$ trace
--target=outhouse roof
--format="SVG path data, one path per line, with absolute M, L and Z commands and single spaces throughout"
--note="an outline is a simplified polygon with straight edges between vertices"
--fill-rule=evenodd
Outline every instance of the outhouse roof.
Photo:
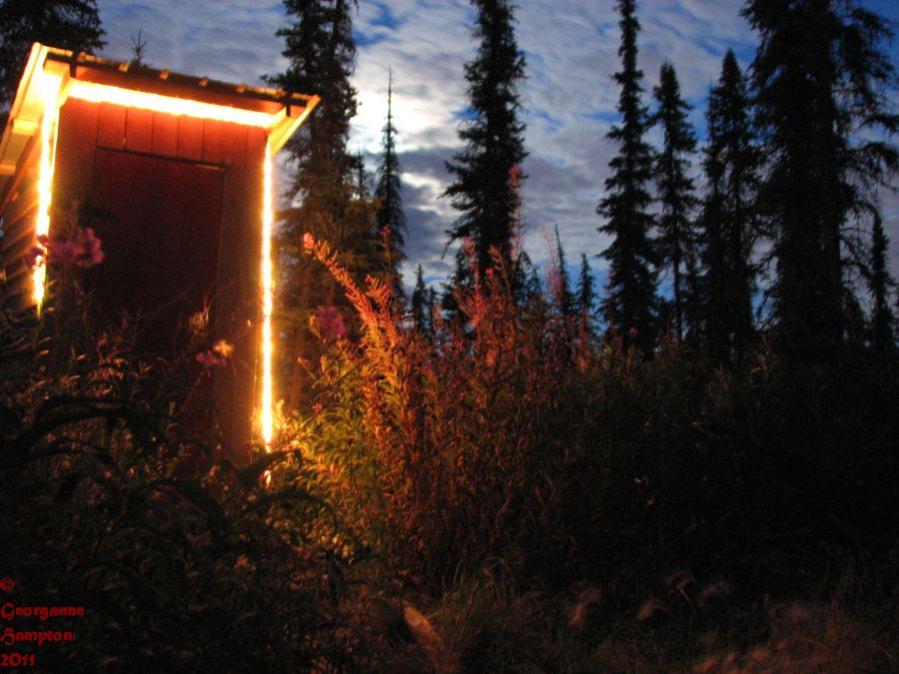
M 77 53 L 34 43 L 0 143 L 0 195 L 4 191 L 9 180 L 15 173 L 21 156 L 30 141 L 39 131 L 46 100 L 42 87 L 42 80 L 45 73 L 61 79 L 57 102 L 61 105 L 70 94 L 93 100 L 102 100 L 132 107 L 154 106 L 159 111 L 177 110 L 174 114 L 214 118 L 265 127 L 269 130 L 272 148 L 275 152 L 284 145 L 320 101 L 315 95 L 288 92 L 284 90 L 228 83 L 99 57 L 82 52 Z

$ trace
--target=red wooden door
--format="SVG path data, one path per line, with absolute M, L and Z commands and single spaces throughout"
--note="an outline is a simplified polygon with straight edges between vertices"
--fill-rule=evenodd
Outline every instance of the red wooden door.
M 220 241 L 224 169 L 141 154 L 98 148 L 95 153 L 89 205 L 94 214 L 92 225 L 106 255 L 103 263 L 85 273 L 85 289 L 93 292 L 99 315 L 114 320 L 124 312 L 138 320 L 140 349 L 164 355 L 184 344 L 185 327 L 189 316 L 213 305 Z

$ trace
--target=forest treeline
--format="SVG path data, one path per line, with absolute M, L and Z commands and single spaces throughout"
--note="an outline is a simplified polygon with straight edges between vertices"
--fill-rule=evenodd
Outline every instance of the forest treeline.
M 700 144 L 689 121 L 691 108 L 681 95 L 675 63 L 663 62 L 655 90 L 645 91 L 637 44 L 640 30 L 637 2 L 618 2 L 621 64 L 613 79 L 619 90 L 619 120 L 607 135 L 617 149 L 604 185 L 598 185 L 597 227 L 610 243 L 594 251 L 607 267 L 608 281 L 588 306 L 565 302 L 564 311 L 586 314 L 589 325 L 604 337 L 616 336 L 648 358 L 667 337 L 698 348 L 721 364 L 736 364 L 759 339 L 771 340 L 788 358 L 820 360 L 836 357 L 844 347 L 868 348 L 882 355 L 895 350 L 895 284 L 889 270 L 889 243 L 879 205 L 898 160 L 891 138 L 899 123 L 891 98 L 897 74 L 885 48 L 894 35 L 887 21 L 857 3 L 793 3 L 760 0 L 747 2 L 741 13 L 759 39 L 755 57 L 746 69 L 729 50 L 706 102 L 707 139 Z M 522 306 L 535 297 L 552 293 L 520 246 L 526 149 L 520 95 L 527 68 L 515 36 L 515 5 L 504 1 L 475 2 L 478 52 L 465 68 L 470 103 L 458 133 L 464 147 L 446 164 L 453 179 L 444 196 L 460 214 L 446 235 L 458 248 L 455 274 L 439 292 L 419 281 L 408 299 L 400 272 L 408 226 L 402 203 L 402 179 L 392 107 L 392 76 L 381 154 L 372 183 L 361 157 L 348 151 L 349 132 L 358 107 L 352 81 L 357 56 L 353 28 L 354 0 L 297 0 L 284 2 L 288 23 L 280 31 L 288 69 L 267 79 L 277 87 L 320 94 L 326 103 L 289 147 L 290 187 L 283 200 L 298 205 L 282 211 L 280 241 L 282 283 L 279 300 L 288 401 L 299 402 L 300 380 L 296 359 L 311 356 L 309 323 L 322 308 L 337 306 L 349 326 L 355 324 L 337 284 L 309 262 L 302 243 L 304 233 L 329 242 L 358 281 L 370 274 L 390 282 L 397 300 L 423 328 L 435 310 L 458 319 L 457 294 L 472 288 L 490 268 L 501 266 Z M 73 2 L 22 3 L 7 1 L 0 5 L 2 104 L 9 106 L 29 44 L 38 39 L 64 48 L 98 50 L 105 42 L 94 0 Z M 590 253 L 582 270 L 581 287 L 592 278 Z M 653 148 L 646 139 L 654 127 L 663 141 Z M 148 45 L 138 36 L 138 60 Z M 565 251 L 550 251 L 550 267 Z M 565 267 L 544 272 L 566 275 Z
M 514 34 L 514 5 L 506 2 L 475 2 L 478 52 L 465 68 L 470 103 L 459 133 L 463 148 L 446 164 L 453 179 L 445 194 L 459 214 L 448 233 L 448 243 L 459 243 L 454 275 L 438 294 L 418 274 L 409 312 L 421 329 L 435 317 L 459 319 L 458 295 L 480 285 L 491 268 L 506 276 L 520 305 L 552 296 L 554 284 L 564 286 L 560 309 L 572 318 L 583 314 L 587 325 L 605 339 L 616 338 L 648 359 L 664 340 L 673 338 L 722 365 L 739 365 L 761 341 L 771 342 L 782 356 L 798 363 L 833 360 L 849 347 L 885 355 L 895 350 L 894 290 L 880 200 L 889 188 L 898 155 L 890 140 L 899 123 L 890 96 L 896 83 L 894 67 L 885 50 L 893 34 L 886 21 L 856 3 L 793 3 L 748 1 L 742 12 L 760 41 L 753 62 L 743 70 L 732 50 L 726 53 L 706 105 L 707 139 L 700 145 L 689 121 L 691 108 L 681 94 L 675 63 L 664 62 L 651 97 L 645 90 L 637 45 L 640 26 L 636 2 L 620 2 L 619 120 L 608 134 L 616 149 L 604 187 L 597 184 L 599 228 L 610 244 L 598 252 L 608 270 L 608 284 L 594 299 L 589 258 L 584 258 L 579 295 L 591 303 L 567 301 L 570 283 L 565 266 L 546 271 L 564 278 L 542 284 L 526 252 L 520 249 L 525 131 L 519 97 L 527 66 Z M 306 265 L 300 240 L 306 232 L 331 244 L 360 281 L 374 271 L 393 280 L 397 300 L 405 302 L 396 264 L 404 258 L 401 172 L 395 147 L 397 130 L 389 113 L 374 194 L 369 194 L 360 159 L 346 152 L 347 132 L 356 108 L 350 83 L 355 61 L 350 2 L 287 2 L 288 15 L 297 21 L 284 31 L 289 71 L 273 80 L 284 86 L 317 88 L 331 104 L 291 150 L 295 165 L 293 195 L 303 206 L 285 214 L 284 245 L 287 284 L 306 295 L 283 294 L 286 324 L 306 324 L 318 307 L 341 303 L 333 283 Z M 291 332 L 289 355 L 301 355 L 308 336 Z M 341 200 L 328 204 L 320 190 L 336 198 L 335 185 L 343 185 Z M 646 138 L 655 127 L 662 146 L 653 148 Z M 355 204 L 358 222 L 340 216 Z M 549 260 L 565 259 L 559 245 Z M 327 152 L 300 144 L 325 143 Z
M 420 266 L 409 297 L 399 274 L 412 224 L 405 215 L 392 77 L 381 159 L 372 177 L 346 144 L 355 112 L 353 0 L 285 0 L 285 71 L 270 77 L 272 85 L 323 95 L 323 105 L 289 146 L 289 179 L 280 232 L 279 355 L 283 386 L 276 441 L 246 464 L 223 442 L 204 391 L 229 354 L 208 324 L 189 325 L 189 346 L 172 359 L 141 357 L 130 347 L 131 326 L 96 332 L 75 272 L 57 271 L 57 283 L 71 283 L 72 311 L 33 316 L 0 311 L 1 573 L 15 579 L 17 603 L 63 603 L 88 606 L 74 645 L 39 651 L 44 667 L 59 671 L 554 672 L 893 672 L 899 659 L 899 522 L 896 507 L 899 370 L 886 227 L 878 205 L 895 169 L 894 68 L 886 53 L 889 26 L 859 3 L 837 0 L 747 0 L 742 13 L 759 38 L 755 59 L 745 67 L 728 51 L 708 98 L 706 140 L 692 130 L 675 63 L 663 63 L 657 88 L 646 90 L 638 59 L 639 17 L 651 4 L 620 0 L 619 119 L 610 132 L 609 178 L 597 188 L 597 249 L 610 273 L 601 289 L 585 253 L 573 280 L 559 230 L 551 231 L 549 267 L 542 276 L 520 246 L 526 141 L 520 97 L 527 66 L 515 38 L 515 5 L 505 0 L 473 0 L 477 50 L 465 69 L 470 101 L 445 197 L 459 213 L 446 238 L 459 245 L 454 276 L 442 290 L 429 287 Z M 102 35 L 94 1 L 6 2 L 0 4 L 2 39 L 53 41 L 54 30 L 66 31 L 74 48 L 99 49 Z

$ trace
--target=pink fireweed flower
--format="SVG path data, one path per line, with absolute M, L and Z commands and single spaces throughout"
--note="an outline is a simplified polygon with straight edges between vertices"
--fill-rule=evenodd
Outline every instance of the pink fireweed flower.
M 26 261 L 32 267 L 43 261 L 50 264 L 80 268 L 85 269 L 93 267 L 101 263 L 106 258 L 101 246 L 101 242 L 91 228 L 76 228 L 71 238 L 67 240 L 50 240 L 47 236 L 42 235 L 26 256 Z
M 347 330 L 342 316 L 334 306 L 329 305 L 327 306 L 319 306 L 316 311 L 316 316 L 321 336 L 326 339 L 344 339 L 347 335 Z
M 70 242 L 74 265 L 80 268 L 89 268 L 99 264 L 104 260 L 105 255 L 101 247 L 101 241 L 95 234 L 92 228 L 77 228 Z
M 210 371 L 214 370 L 226 364 L 226 359 L 211 350 L 206 350 L 208 351 L 201 352 L 196 355 L 196 360 L 203 366 L 205 370 Z

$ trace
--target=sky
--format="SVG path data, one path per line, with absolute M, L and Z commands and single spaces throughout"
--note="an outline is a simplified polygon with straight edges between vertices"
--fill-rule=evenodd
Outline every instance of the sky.
M 540 265 L 548 259 L 547 233 L 557 225 L 569 264 L 574 268 L 584 252 L 602 278 L 605 261 L 597 256 L 609 243 L 596 229 L 603 223 L 595 211 L 615 148 L 605 136 L 615 122 L 618 91 L 611 77 L 618 68 L 618 18 L 614 0 L 518 0 L 516 36 L 527 62 L 527 79 L 520 85 L 527 156 L 525 161 L 523 249 Z M 457 215 L 442 194 L 450 179 L 444 165 L 461 147 L 456 133 L 467 103 L 464 64 L 472 58 L 478 45 L 470 33 L 475 13 L 467 0 L 360 0 L 354 26 L 359 53 L 353 81 L 360 105 L 352 129 L 350 151 L 363 153 L 370 171 L 375 169 L 385 117 L 388 70 L 393 70 L 395 124 L 399 129 L 398 150 L 404 173 L 403 195 L 409 224 L 405 278 L 411 285 L 416 265 L 422 264 L 427 282 L 439 284 L 450 274 L 455 260 L 445 234 Z M 226 81 L 260 84 L 262 76 L 284 70 L 283 43 L 274 34 L 287 20 L 280 0 L 98 0 L 108 43 L 102 55 L 127 61 L 138 30 L 147 42 L 146 59 L 153 66 Z M 639 65 L 644 72 L 647 101 L 665 59 L 675 64 L 685 98 L 695 107 L 691 116 L 701 138 L 704 134 L 704 112 L 709 86 L 717 80 L 725 50 L 733 48 L 744 68 L 753 60 L 755 37 L 739 13 L 744 0 L 643 0 L 637 3 L 642 30 L 638 37 Z M 899 277 L 899 195 L 883 194 L 884 215 L 892 242 L 891 261 L 894 276 Z M 899 27 L 899 0 L 867 0 L 863 3 Z M 899 40 L 886 48 L 899 68 Z

